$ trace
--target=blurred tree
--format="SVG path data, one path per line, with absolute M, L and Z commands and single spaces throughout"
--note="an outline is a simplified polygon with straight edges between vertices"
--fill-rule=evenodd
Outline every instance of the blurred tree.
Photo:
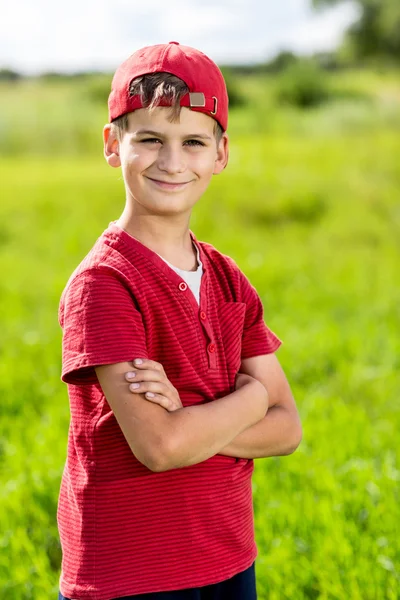
M 353 0 L 360 9 L 360 17 L 349 29 L 347 33 L 348 42 L 351 46 L 355 57 L 361 59 L 373 57 L 388 57 L 400 61 L 400 0 Z M 348 0 L 312 0 L 313 4 L 316 8 L 335 5 Z
M 282 72 L 290 66 L 297 62 L 298 58 L 292 51 L 283 50 L 276 55 L 273 59 L 264 65 L 264 69 L 269 72 Z
M 20 80 L 22 76 L 17 72 L 11 69 L 5 68 L 1 68 L 0 71 L 0 81 L 15 81 Z
M 228 93 L 229 100 L 229 104 L 230 108 L 241 106 L 245 105 L 245 98 L 240 90 L 238 86 L 238 79 L 233 70 L 226 66 L 221 68 L 225 81 Z
M 315 60 L 311 59 L 300 59 L 289 65 L 280 75 L 277 81 L 276 88 L 276 96 L 279 103 L 283 103 L 302 108 L 308 108 L 316 106 L 329 99 L 330 95 L 330 90 L 325 73 Z

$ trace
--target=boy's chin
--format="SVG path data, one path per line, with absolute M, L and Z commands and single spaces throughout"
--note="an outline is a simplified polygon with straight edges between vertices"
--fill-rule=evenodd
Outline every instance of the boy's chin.
M 172 215 L 176 215 L 180 213 L 186 213 L 191 210 L 198 200 L 189 199 L 181 197 L 177 194 L 167 194 L 163 196 L 162 194 L 155 194 L 152 198 L 148 198 L 143 202 L 138 202 L 144 207 L 148 213 L 152 213 L 167 216 L 168 214 Z

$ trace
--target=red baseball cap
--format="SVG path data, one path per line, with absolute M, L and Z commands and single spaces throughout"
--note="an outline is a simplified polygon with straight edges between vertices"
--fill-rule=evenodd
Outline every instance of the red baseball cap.
M 140 96 L 129 96 L 129 88 L 132 80 L 145 74 L 163 72 L 171 73 L 184 81 L 189 89 L 189 93 L 182 97 L 179 105 L 188 107 L 196 111 L 204 112 L 219 122 L 224 131 L 228 128 L 228 96 L 225 82 L 221 71 L 213 61 L 200 51 L 191 47 L 181 45 L 177 42 L 167 43 L 145 47 L 135 52 L 119 66 L 114 75 L 108 102 L 110 122 L 122 115 L 143 107 Z M 162 106 L 168 105 L 161 102 Z

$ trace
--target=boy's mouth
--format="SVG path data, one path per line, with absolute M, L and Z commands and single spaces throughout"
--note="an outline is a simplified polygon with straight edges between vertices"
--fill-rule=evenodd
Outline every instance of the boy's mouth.
M 190 183 L 190 181 L 182 182 L 169 182 L 164 180 L 160 180 L 146 176 L 147 180 L 148 179 L 156 185 L 161 188 L 167 190 L 178 190 L 182 189 Z

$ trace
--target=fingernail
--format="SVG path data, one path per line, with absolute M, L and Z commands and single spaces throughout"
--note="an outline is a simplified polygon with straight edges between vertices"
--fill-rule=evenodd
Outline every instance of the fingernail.
M 139 388 L 140 384 L 139 383 L 135 383 L 130 385 L 130 389 L 135 389 Z
M 148 392 L 147 391 L 146 396 L 152 398 L 156 395 L 155 394 L 151 392 Z
M 134 378 L 136 375 L 136 373 L 134 372 L 128 372 L 126 375 L 127 378 Z
M 136 365 L 139 365 L 143 363 L 143 360 L 141 359 L 135 359 L 134 362 Z

